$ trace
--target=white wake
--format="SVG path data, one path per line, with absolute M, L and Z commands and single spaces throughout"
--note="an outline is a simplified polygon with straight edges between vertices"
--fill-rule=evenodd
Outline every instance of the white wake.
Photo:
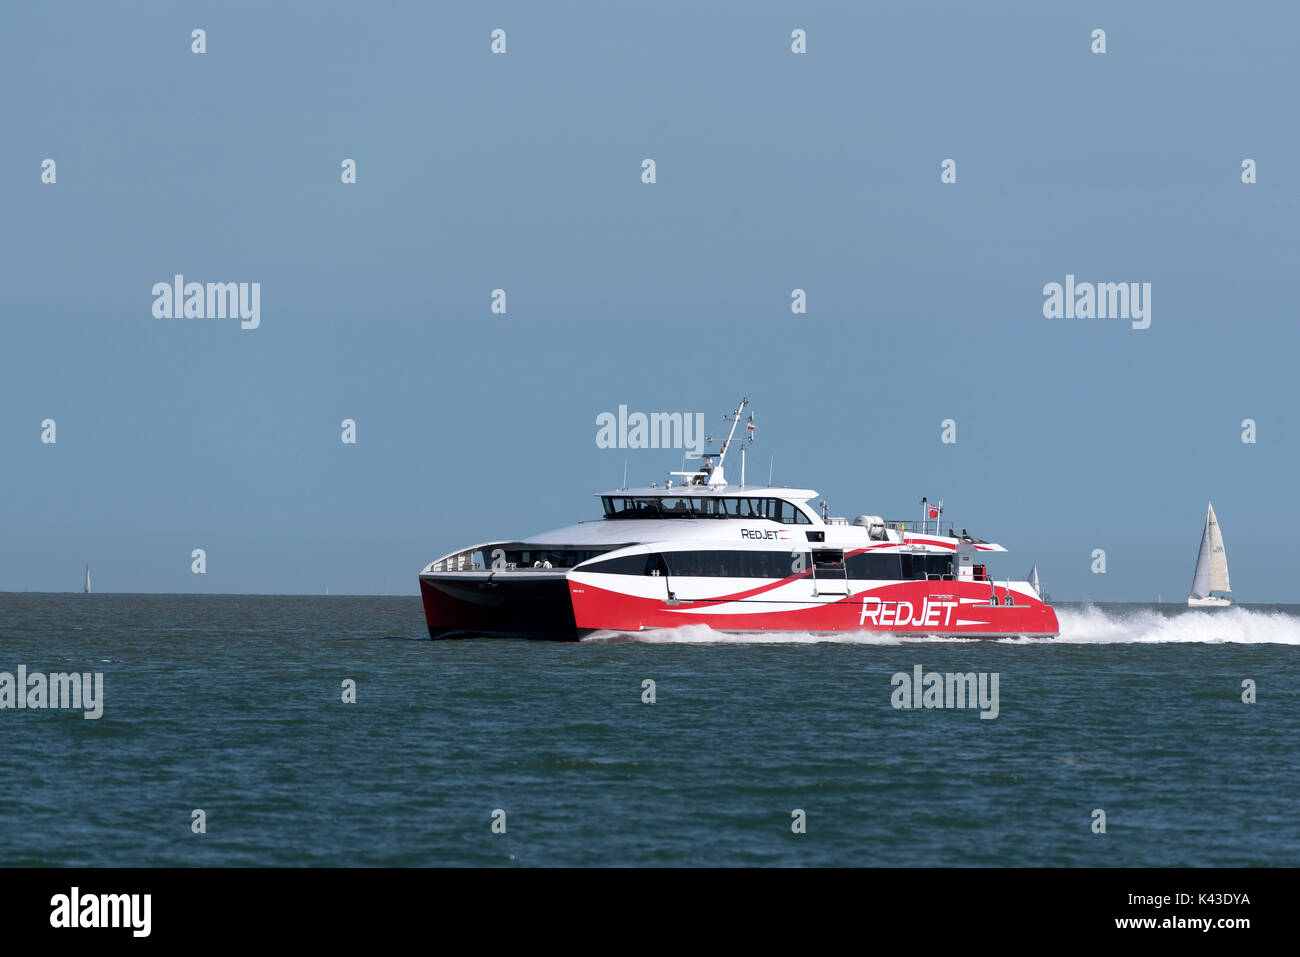
M 1237 605 L 1229 609 L 1197 610 L 1166 606 L 1165 613 L 1148 607 L 1100 606 L 1088 605 L 1074 608 L 1056 608 L 1061 631 L 1056 639 L 1024 638 L 995 639 L 1001 641 L 1030 644 L 1185 643 L 1223 643 L 1300 645 L 1300 616 L 1277 610 L 1253 609 Z M 655 629 L 637 633 L 597 632 L 584 640 L 595 643 L 632 642 L 648 643 L 717 645 L 800 644 L 828 643 L 884 645 L 940 641 L 970 641 L 935 637 L 908 637 L 866 632 L 821 634 L 802 632 L 734 633 L 716 631 L 704 625 L 689 625 L 674 629 Z
M 1277 610 L 1252 609 L 1241 606 L 1209 610 L 1178 609 L 1167 615 L 1149 608 L 1098 607 L 1089 605 L 1081 608 L 1056 609 L 1062 633 L 1056 641 L 1071 643 L 1157 643 L 1180 642 L 1300 645 L 1300 617 Z

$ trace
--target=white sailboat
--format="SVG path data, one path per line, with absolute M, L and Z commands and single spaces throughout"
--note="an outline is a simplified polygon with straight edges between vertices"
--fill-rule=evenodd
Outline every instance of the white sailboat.
M 1232 600 L 1225 548 L 1216 515 L 1210 502 L 1208 507 L 1205 525 L 1201 542 L 1192 586 L 1188 599 L 1188 607 L 1210 608 L 1231 606 Z
M 1040 582 L 1036 562 L 1030 572 L 1027 581 L 1042 600 L 1046 601 Z
M 87 563 L 85 571 L 85 580 L 83 593 L 87 594 L 91 593 L 91 582 L 89 568 Z

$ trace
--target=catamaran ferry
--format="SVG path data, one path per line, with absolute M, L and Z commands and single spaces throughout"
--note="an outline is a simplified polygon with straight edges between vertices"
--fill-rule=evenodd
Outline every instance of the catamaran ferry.
M 604 517 L 514 541 L 485 542 L 431 561 L 419 574 L 422 598 L 430 637 L 507 637 L 577 640 L 596 631 L 633 632 L 701 624 L 722 632 L 855 633 L 976 638 L 1058 635 L 1056 612 L 1043 599 L 1036 582 L 993 579 L 983 559 L 1005 548 L 951 528 L 941 534 L 942 504 L 922 501 L 922 519 L 915 523 L 862 514 L 850 521 L 809 505 L 819 496 L 811 489 L 745 485 L 743 456 L 754 431 L 751 412 L 743 440 L 734 438 L 748 399 L 728 417 L 731 432 L 716 452 L 706 452 L 699 471 L 670 473 L 681 481 L 600 493 Z M 741 447 L 741 483 L 727 484 L 723 462 L 734 441 Z

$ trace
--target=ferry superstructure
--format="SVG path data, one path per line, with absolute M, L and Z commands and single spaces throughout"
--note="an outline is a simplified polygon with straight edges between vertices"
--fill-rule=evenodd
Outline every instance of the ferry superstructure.
M 430 637 L 510 637 L 576 640 L 595 632 L 634 632 L 701 624 L 722 632 L 853 633 L 977 638 L 1057 636 L 1057 615 L 1029 581 L 994 580 L 987 571 L 986 556 L 1006 549 L 953 528 L 941 533 L 942 507 L 922 500 L 922 519 L 916 523 L 863 514 L 851 521 L 829 516 L 814 489 L 746 485 L 742 468 L 740 484 L 728 484 L 722 467 L 748 400 L 730 415 L 731 432 L 717 453 L 707 453 L 700 471 L 675 473 L 681 483 L 599 492 L 604 517 L 517 540 L 484 542 L 443 556 L 420 571 L 420 587 Z

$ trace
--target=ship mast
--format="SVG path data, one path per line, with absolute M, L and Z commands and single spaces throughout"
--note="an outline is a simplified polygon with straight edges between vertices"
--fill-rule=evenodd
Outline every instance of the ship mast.
M 742 414 L 748 403 L 747 397 L 743 397 L 740 405 L 731 415 L 731 428 L 727 439 L 721 443 L 718 462 L 708 484 L 726 484 L 723 469 L 726 454 L 729 449 Z M 724 421 L 729 417 L 724 415 Z
M 726 454 L 734 438 L 735 432 L 748 401 L 747 397 L 743 397 L 740 406 L 729 415 L 723 415 L 724 422 L 730 419 L 731 426 L 727 439 L 722 442 L 719 450 L 717 464 L 710 467 L 707 461 L 703 468 L 694 472 L 672 472 L 668 474 L 684 476 L 687 484 L 714 486 L 721 486 L 726 484 L 723 466 Z M 753 441 L 753 414 L 750 412 L 748 429 L 750 433 L 746 440 L 742 440 L 741 486 L 744 484 L 744 455 L 746 443 Z M 706 437 L 706 442 L 713 442 L 712 438 Z

